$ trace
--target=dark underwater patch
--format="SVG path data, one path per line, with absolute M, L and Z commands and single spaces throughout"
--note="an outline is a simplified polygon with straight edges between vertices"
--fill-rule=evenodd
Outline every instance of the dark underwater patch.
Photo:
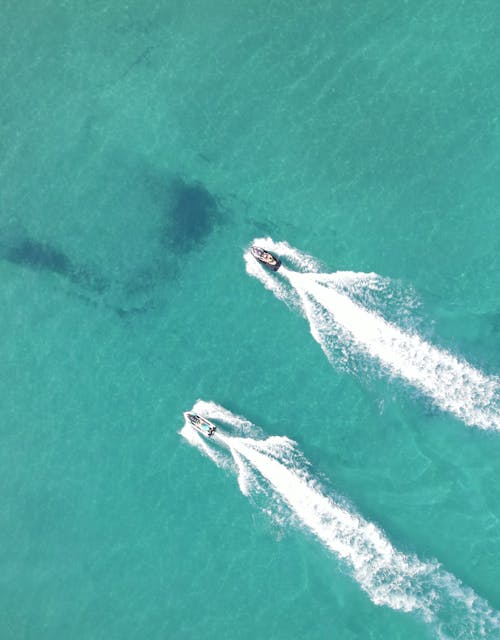
M 142 265 L 134 264 L 132 259 L 120 275 L 115 269 L 113 278 L 104 276 L 100 270 L 75 261 L 53 244 L 32 238 L 21 224 L 15 223 L 0 230 L 0 258 L 13 264 L 39 272 L 50 273 L 63 277 L 75 286 L 65 290 L 93 306 L 111 309 L 121 318 L 136 316 L 147 312 L 165 303 L 163 288 L 166 282 L 175 280 L 180 274 L 179 257 L 200 247 L 219 224 L 225 220 L 227 211 L 217 196 L 213 194 L 200 181 L 190 181 L 154 170 L 147 170 L 142 173 L 136 171 L 136 186 L 138 190 L 138 209 L 150 211 L 152 218 L 149 222 L 153 236 L 150 253 L 150 262 Z M 134 255 L 133 241 L 129 254 Z
M 13 234 L 9 232 L 0 235 L 0 258 L 16 265 L 38 271 L 50 272 L 64 277 L 83 288 L 94 293 L 101 294 L 108 288 L 109 282 L 101 275 L 80 265 L 75 265 L 71 259 L 61 250 L 47 243 L 35 240 L 26 235 L 22 235 L 17 231 Z
M 49 271 L 66 276 L 72 272 L 73 266 L 68 257 L 61 251 L 47 244 L 38 242 L 28 238 L 18 240 L 10 246 L 3 247 L 2 256 L 8 261 L 15 264 L 28 267 L 33 269 Z
M 68 274 L 69 279 L 83 288 L 98 294 L 104 294 L 109 289 L 110 283 L 108 279 L 98 273 L 94 270 L 90 270 L 81 266 L 72 269 Z
M 191 251 L 204 241 L 223 218 L 223 212 L 217 198 L 209 192 L 203 184 L 198 182 L 189 183 L 180 178 L 176 178 L 172 181 L 169 192 L 169 203 L 167 203 L 166 218 L 162 236 L 162 244 L 174 252 L 179 254 Z

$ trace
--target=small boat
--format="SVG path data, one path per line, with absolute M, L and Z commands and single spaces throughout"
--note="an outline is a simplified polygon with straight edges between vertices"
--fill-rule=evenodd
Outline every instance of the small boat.
M 282 263 L 279 259 L 269 252 L 261 248 L 256 246 L 252 246 L 250 250 L 254 258 L 263 265 L 269 269 L 275 272 L 279 269 Z
M 207 437 L 212 437 L 216 431 L 217 427 L 211 422 L 198 414 L 191 412 L 184 412 L 184 417 L 198 432 Z

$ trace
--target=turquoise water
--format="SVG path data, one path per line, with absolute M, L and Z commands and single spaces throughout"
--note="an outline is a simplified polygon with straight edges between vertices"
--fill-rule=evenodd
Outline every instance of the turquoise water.
M 500 373 L 500 310 L 498 301 L 500 168 L 499 63 L 500 8 L 497 3 L 343 3 L 227 2 L 144 3 L 7 2 L 2 7 L 0 74 L 0 269 L 2 281 L 2 468 L 0 634 L 2 638 L 154 639 L 241 638 L 430 639 L 451 628 L 456 637 L 480 637 L 480 613 L 445 604 L 434 619 L 374 602 L 344 561 L 272 494 L 243 496 L 233 468 L 220 468 L 181 437 L 182 413 L 203 397 L 259 425 L 267 436 L 288 436 L 310 463 L 309 477 L 377 527 L 396 550 L 423 563 L 436 563 L 493 610 L 499 610 L 500 432 L 468 424 L 462 415 L 441 408 L 430 394 L 334 332 L 330 363 L 299 309 L 287 306 L 247 272 L 243 254 L 254 237 L 270 236 L 320 260 L 323 272 L 373 272 L 389 279 L 374 300 L 359 292 L 364 307 L 492 378 Z M 484 637 L 500 637 L 490 626 Z

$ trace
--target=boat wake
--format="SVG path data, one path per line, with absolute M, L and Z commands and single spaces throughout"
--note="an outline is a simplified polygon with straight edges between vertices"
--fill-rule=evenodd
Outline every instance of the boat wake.
M 283 243 L 276 243 L 268 238 L 253 241 L 290 261 L 298 270 L 293 270 L 282 265 L 278 276 L 261 268 L 247 251 L 245 257 L 247 272 L 258 279 L 279 298 L 300 311 L 309 322 L 311 333 L 332 363 L 341 359 L 347 362 L 353 353 L 362 354 L 379 363 L 388 374 L 403 379 L 431 399 L 436 406 L 453 414 L 468 425 L 488 429 L 500 429 L 500 384 L 497 377 L 486 375 L 463 360 L 423 340 L 416 331 L 405 329 L 387 320 L 370 306 L 370 292 L 377 291 L 382 293 L 389 291 L 387 282 L 378 275 L 346 272 L 322 273 L 319 264 L 309 257 Z
M 207 441 L 186 423 L 180 433 L 220 466 L 235 472 L 242 493 L 261 503 L 261 507 L 281 524 L 292 523 L 309 531 L 331 552 L 338 558 L 352 577 L 376 605 L 384 605 L 396 610 L 416 613 L 427 623 L 432 624 L 438 637 L 455 639 L 484 637 L 500 639 L 500 614 L 492 609 L 487 602 L 461 583 L 457 578 L 443 569 L 437 561 L 422 561 L 412 554 L 405 554 L 397 550 L 377 525 L 364 519 L 346 501 L 323 488 L 294 442 L 286 437 L 265 437 L 262 431 L 247 421 L 214 404 L 199 401 L 193 408 L 194 412 L 201 413 L 210 420 L 216 420 L 228 426 L 232 435 L 218 429 L 216 439 Z

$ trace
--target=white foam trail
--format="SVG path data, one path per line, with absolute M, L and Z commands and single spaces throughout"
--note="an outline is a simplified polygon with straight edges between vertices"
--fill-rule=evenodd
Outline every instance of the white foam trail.
M 265 452 L 265 447 L 254 442 L 234 438 L 230 440 L 231 450 L 241 455 L 270 482 L 273 487 L 285 500 L 302 523 L 316 535 L 327 547 L 350 565 L 356 580 L 375 603 L 406 611 L 420 610 L 426 618 L 430 618 L 431 598 L 420 597 L 409 588 L 414 577 L 433 571 L 433 567 L 397 552 L 381 532 L 374 526 L 336 504 L 332 499 L 320 493 L 313 483 L 293 469 L 289 469 Z
M 414 555 L 398 551 L 379 527 L 363 518 L 340 500 L 324 491 L 317 480 L 308 472 L 308 463 L 296 449 L 296 443 L 285 437 L 272 437 L 264 440 L 223 434 L 221 442 L 234 458 L 236 474 L 242 471 L 246 476 L 243 482 L 239 479 L 240 488 L 245 495 L 252 495 L 259 487 L 259 483 L 266 483 L 273 493 L 266 492 L 273 501 L 264 510 L 272 515 L 278 510 L 278 516 L 283 520 L 279 507 L 278 497 L 288 506 L 292 520 L 299 523 L 312 533 L 330 551 L 343 561 L 353 577 L 374 603 L 406 612 L 416 612 L 427 622 L 433 624 L 436 631 L 442 638 L 500 638 L 500 616 L 482 599 L 434 561 L 423 562 Z M 203 414 L 213 421 L 214 415 Z M 231 423 L 226 412 L 226 424 Z
M 374 274 L 353 274 L 349 272 L 334 274 L 294 271 L 283 266 L 276 275 L 266 270 L 265 277 L 279 284 L 263 283 L 282 299 L 300 308 L 310 323 L 311 333 L 330 359 L 334 360 L 334 348 L 340 342 L 379 361 L 390 374 L 404 379 L 429 397 L 439 408 L 450 412 L 470 426 L 477 426 L 484 429 L 500 429 L 500 386 L 498 378 L 486 375 L 463 360 L 426 342 L 415 332 L 408 332 L 385 320 L 382 316 L 351 299 L 348 293 L 351 286 L 358 288 L 365 282 L 370 287 L 382 286 L 383 280 Z M 250 273 L 262 280 L 264 269 L 253 260 L 255 264 Z M 282 245 L 271 242 L 271 251 Z M 247 265 L 251 257 L 248 251 L 245 257 Z M 293 250 L 296 262 L 300 262 L 296 255 L 297 251 Z M 286 280 L 290 283 L 291 289 L 286 287 Z
M 282 279 L 278 278 L 268 270 L 262 268 L 248 250 L 244 255 L 246 270 L 248 274 L 258 279 L 279 298 L 292 306 L 297 305 L 299 301 L 292 298 L 288 289 Z M 311 272 L 317 270 L 321 267 L 313 258 L 294 249 L 284 242 L 274 242 L 270 237 L 264 238 L 256 238 L 252 244 L 265 247 L 270 251 L 284 258 L 298 269 L 306 269 Z M 280 273 L 284 270 L 282 266 Z
M 216 463 L 216 465 L 222 468 L 228 468 L 228 463 L 227 456 L 225 456 L 217 449 L 208 445 L 206 439 L 204 438 L 197 432 L 186 422 L 182 428 L 180 433 L 187 441 Z
M 213 419 L 219 422 L 230 424 L 232 432 L 244 435 L 259 435 L 259 432 L 253 424 L 244 418 L 237 416 L 223 407 L 213 402 L 209 401 L 198 400 L 193 407 L 192 411 L 201 415 L 209 416 Z

